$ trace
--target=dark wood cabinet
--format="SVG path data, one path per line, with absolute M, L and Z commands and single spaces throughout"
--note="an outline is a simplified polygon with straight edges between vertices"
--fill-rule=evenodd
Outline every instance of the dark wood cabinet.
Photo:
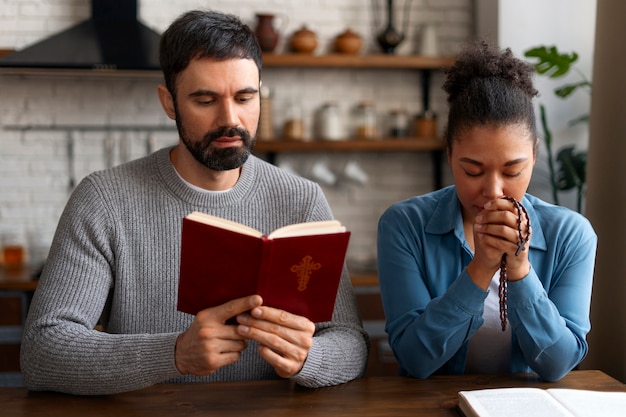
M 399 366 L 388 343 L 387 335 L 384 330 L 385 322 L 385 318 L 378 285 L 378 277 L 374 274 L 362 275 L 356 274 L 352 274 L 351 278 L 353 284 L 358 307 L 364 327 L 370 337 L 370 349 L 366 376 L 390 376 L 397 375 Z
M 33 277 L 38 271 L 31 268 L 9 269 L 0 266 L 0 385 L 21 385 L 21 379 L 19 360 L 21 340 L 29 304 L 37 284 Z

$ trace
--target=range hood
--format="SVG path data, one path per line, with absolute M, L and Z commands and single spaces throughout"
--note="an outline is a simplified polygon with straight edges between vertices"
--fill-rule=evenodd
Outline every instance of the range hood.
M 137 20 L 137 0 L 91 0 L 92 14 L 91 18 L 68 29 L 23 49 L 4 56 L 0 58 L 0 71 L 12 69 L 18 72 L 28 72 L 34 70 L 89 70 L 103 72 L 114 72 L 118 70 L 145 71 L 159 70 L 158 51 L 160 35 Z

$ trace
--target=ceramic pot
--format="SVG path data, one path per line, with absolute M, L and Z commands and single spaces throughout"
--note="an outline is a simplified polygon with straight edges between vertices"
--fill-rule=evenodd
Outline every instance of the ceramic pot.
M 279 33 L 275 29 L 273 23 L 275 16 L 271 14 L 256 14 L 257 21 L 257 25 L 255 29 L 255 34 L 259 42 L 262 52 L 273 52 L 277 45 L 279 37 Z
M 304 24 L 301 29 L 298 30 L 292 35 L 290 44 L 293 51 L 299 53 L 306 53 L 311 54 L 316 48 L 318 43 L 316 34 L 312 31 L 307 28 Z
M 350 30 L 351 29 L 346 29 L 346 31 L 336 37 L 334 45 L 335 51 L 339 53 L 355 55 L 359 53 L 362 47 L 362 40 L 360 36 L 356 33 Z

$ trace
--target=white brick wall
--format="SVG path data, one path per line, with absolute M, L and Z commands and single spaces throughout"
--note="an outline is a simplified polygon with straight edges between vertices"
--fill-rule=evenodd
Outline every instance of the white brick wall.
M 75 160 L 73 174 L 77 182 L 91 171 L 107 167 L 106 143 L 113 144 L 113 164 L 145 155 L 150 145 L 161 147 L 177 141 L 172 122 L 163 115 L 156 94 L 158 79 L 76 78 L 0 75 L 0 238 L 15 229 L 26 237 L 31 259 L 38 260 L 44 257 L 60 214 L 70 193 L 70 165 L 68 159 L 68 136 L 73 137 Z M 277 159 L 279 163 L 288 161 L 304 176 L 316 160 L 325 157 L 335 173 L 340 173 L 348 161 L 354 158 L 368 174 L 371 181 L 363 186 L 341 181 L 334 187 L 324 187 L 336 217 L 344 221 L 353 232 L 348 256 L 356 263 L 371 263 L 375 256 L 376 224 L 381 212 L 394 201 L 429 191 L 432 187 L 430 154 L 412 153 L 355 153 L 282 155 Z M 272 88 L 276 129 L 283 125 L 285 110 L 292 99 L 299 98 L 306 118 L 306 125 L 310 130 L 312 112 L 328 99 L 339 99 L 344 112 L 361 99 L 375 99 L 378 112 L 383 115 L 393 108 L 404 107 L 413 114 L 421 110 L 420 74 L 416 71 L 396 70 L 298 70 L 267 68 L 263 75 L 264 84 Z M 194 8 L 210 8 L 234 13 L 254 27 L 256 12 L 285 13 L 289 18 L 276 52 L 283 52 L 289 35 L 305 24 L 317 33 L 320 43 L 316 53 L 326 52 L 334 37 L 349 27 L 363 36 L 366 51 L 378 51 L 374 38 L 381 26 L 373 27 L 372 0 L 215 0 L 211 1 L 187 0 L 164 2 L 157 0 L 139 0 L 140 20 L 160 32 L 183 11 Z M 0 0 L 0 49 L 18 49 L 80 22 L 90 14 L 90 2 L 86 0 Z M 419 27 L 425 21 L 438 23 L 441 54 L 453 55 L 460 44 L 470 38 L 472 23 L 471 0 L 412 0 L 408 38 L 397 50 L 399 54 L 418 53 Z M 445 114 L 445 101 L 439 87 L 443 79 L 442 74 L 434 74 L 431 92 L 433 107 L 440 115 L 440 127 Z M 69 125 L 92 126 L 87 130 L 62 131 L 39 129 L 51 125 Z M 120 131 L 114 127 L 121 126 L 154 126 L 155 130 Z M 397 1 L 396 17 L 401 18 L 400 7 L 404 1 Z M 382 25 L 384 14 L 376 20 Z M 381 13 L 383 1 L 378 0 Z

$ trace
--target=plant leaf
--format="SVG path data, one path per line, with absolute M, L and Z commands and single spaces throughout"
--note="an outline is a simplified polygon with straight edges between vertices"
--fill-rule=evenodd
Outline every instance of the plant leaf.
M 566 98 L 578 89 L 584 87 L 591 87 L 591 84 L 587 81 L 582 81 L 577 83 L 571 84 L 567 84 L 555 89 L 554 91 L 556 95 L 562 98 Z
M 585 123 L 589 121 L 589 114 L 585 114 L 578 117 L 569 121 L 568 124 L 570 126 L 574 126 L 580 123 Z
M 560 53 L 555 46 L 548 47 L 544 46 L 540 46 L 525 51 L 525 56 L 531 58 L 537 58 L 538 62 L 534 64 L 536 69 L 539 74 L 544 74 L 552 78 L 558 78 L 568 73 L 572 64 L 578 59 L 578 55 L 575 51 L 570 54 L 564 53 Z
M 558 163 L 557 180 L 558 188 L 563 191 L 572 189 L 573 188 L 578 188 L 585 182 L 586 176 L 586 171 L 587 153 L 584 151 L 578 152 L 574 152 L 575 148 L 573 145 L 561 148 L 557 155 L 556 159 Z

